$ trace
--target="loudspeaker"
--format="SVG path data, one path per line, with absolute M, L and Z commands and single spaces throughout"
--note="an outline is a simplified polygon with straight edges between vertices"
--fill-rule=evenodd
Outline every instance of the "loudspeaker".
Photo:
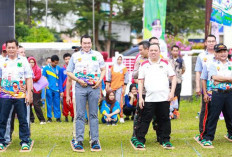
M 1 53 L 2 45 L 7 40 L 15 38 L 15 0 L 0 0 L 0 47 Z

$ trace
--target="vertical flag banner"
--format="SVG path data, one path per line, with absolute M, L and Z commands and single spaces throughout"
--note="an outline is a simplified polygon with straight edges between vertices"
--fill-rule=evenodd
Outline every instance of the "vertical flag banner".
M 144 19 L 143 24 L 144 32 L 143 37 L 144 39 L 148 39 L 153 36 L 161 36 L 158 38 L 164 39 L 165 29 L 166 12 L 167 0 L 144 0 Z M 161 27 L 161 31 L 160 29 Z
M 226 26 L 232 26 L 232 1 L 230 0 L 213 0 L 212 7 L 211 19 L 209 19 L 213 22 L 217 22 L 216 23 L 225 25 Z
M 144 40 L 148 39 L 152 37 L 156 37 L 160 40 L 159 41 L 161 52 L 161 57 L 162 57 L 166 58 L 168 53 L 167 49 L 167 45 L 165 42 L 164 33 L 165 35 L 165 28 L 166 12 L 167 0 L 144 0 L 144 6 L 143 33 L 143 38 Z

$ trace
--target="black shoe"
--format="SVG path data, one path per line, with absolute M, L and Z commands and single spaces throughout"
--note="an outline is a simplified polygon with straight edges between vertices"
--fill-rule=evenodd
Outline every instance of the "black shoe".
M 134 116 L 133 117 L 132 115 L 131 120 L 134 120 Z
M 72 116 L 72 121 L 73 123 L 74 119 Z
M 56 120 L 57 122 L 61 122 L 60 118 L 57 118 Z
M 48 123 L 52 122 L 52 119 L 50 118 L 49 117 L 47 121 Z
M 68 122 L 68 117 L 65 117 L 65 122 Z
M 129 120 L 129 116 L 126 116 L 125 120 Z

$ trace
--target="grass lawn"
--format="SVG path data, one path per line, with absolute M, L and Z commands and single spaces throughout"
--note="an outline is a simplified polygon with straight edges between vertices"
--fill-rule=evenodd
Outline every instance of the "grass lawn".
M 132 121 L 129 121 L 124 124 L 119 124 L 116 126 L 107 126 L 103 124 L 99 124 L 101 147 L 102 145 L 102 152 L 90 152 L 88 132 L 89 128 L 87 125 L 84 144 L 85 152 L 81 154 L 76 152 L 73 152 L 70 146 L 70 141 L 72 138 L 72 134 L 73 126 L 71 122 L 67 123 L 64 122 L 60 123 L 55 122 L 41 126 L 38 121 L 31 125 L 32 138 L 35 142 L 32 152 L 28 153 L 19 153 L 20 148 L 18 134 L 18 127 L 14 131 L 12 144 L 8 148 L 6 152 L 0 153 L 0 157 L 24 157 L 28 156 L 32 157 L 43 157 L 47 156 L 56 157 L 85 156 L 113 156 L 117 157 L 122 156 L 128 157 L 129 156 L 170 156 L 174 157 L 179 156 L 212 156 L 217 157 L 232 156 L 232 144 L 223 137 L 226 133 L 226 129 L 224 121 L 219 121 L 216 134 L 215 140 L 213 143 L 215 147 L 214 149 L 204 149 L 198 144 L 197 144 L 193 138 L 198 132 L 198 119 L 195 118 L 199 110 L 199 100 L 194 100 L 193 102 L 183 101 L 181 103 L 181 111 L 180 109 L 181 118 L 177 120 L 172 120 L 172 128 L 171 141 L 176 148 L 173 150 L 165 150 L 155 141 L 156 135 L 151 126 L 146 137 L 147 140 L 146 145 L 146 151 L 135 151 L 129 143 L 132 133 Z M 19 126 L 17 121 L 15 126 Z

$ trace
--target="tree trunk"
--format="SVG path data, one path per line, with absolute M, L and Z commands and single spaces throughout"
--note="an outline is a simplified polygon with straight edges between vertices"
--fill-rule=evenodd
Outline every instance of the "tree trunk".
M 110 12 L 108 24 L 108 32 L 106 46 L 106 51 L 108 52 L 108 56 L 112 57 L 110 52 L 111 44 L 111 37 L 112 25 L 112 21 L 113 7 L 113 3 L 114 2 L 110 1 Z
M 27 0 L 27 23 L 30 28 L 31 26 L 31 0 Z
M 102 51 L 99 41 L 99 23 L 96 19 L 95 24 L 95 40 L 96 50 L 100 52 Z M 95 4 L 97 11 L 96 9 L 97 14 L 100 10 L 101 3 L 100 2 L 96 2 L 96 6 Z

